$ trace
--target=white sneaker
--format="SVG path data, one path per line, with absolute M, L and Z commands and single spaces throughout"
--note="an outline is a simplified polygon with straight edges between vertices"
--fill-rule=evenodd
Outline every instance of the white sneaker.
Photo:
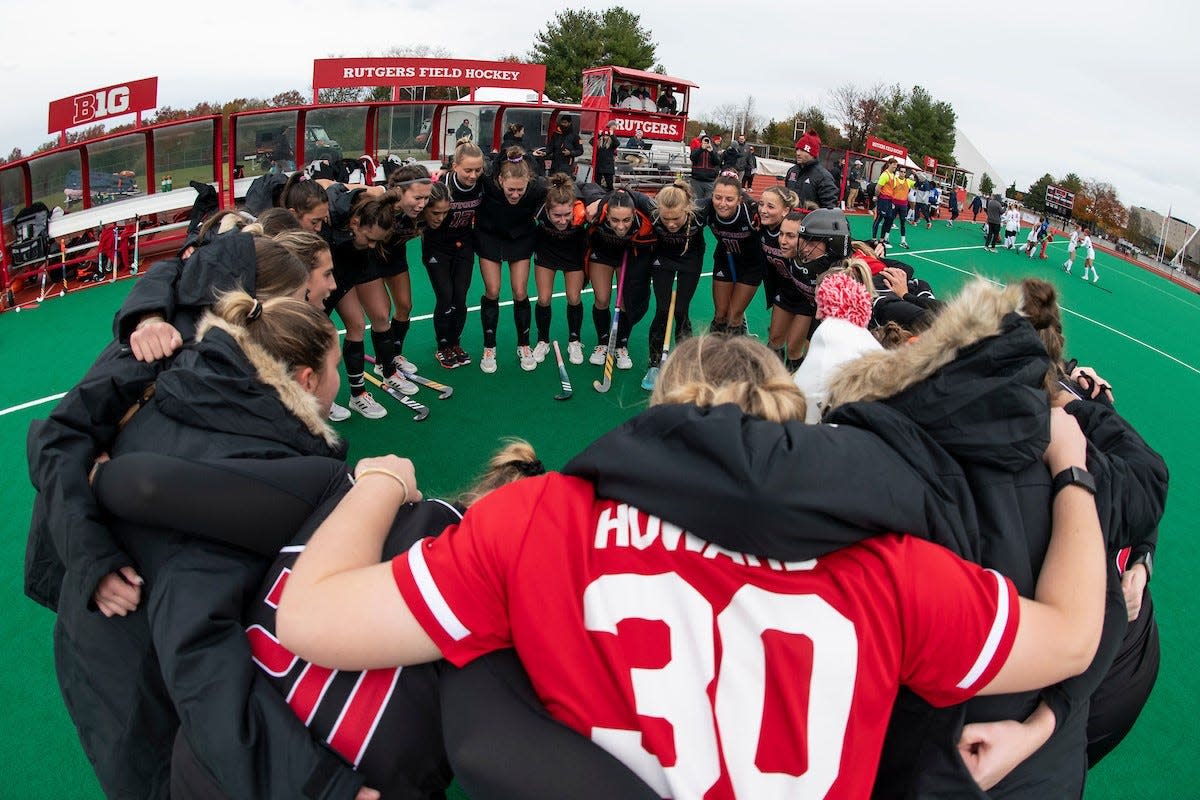
M 537 363 L 542 363 L 550 351 L 550 345 L 544 341 L 538 341 L 532 350 L 532 354 Z
M 588 359 L 590 364 L 598 366 L 603 366 L 606 360 L 607 354 L 607 347 L 604 345 L 596 345 Z
M 388 378 L 384 378 L 382 367 L 376 365 L 373 371 L 382 378 L 394 389 L 406 395 L 413 395 L 417 393 L 418 389 L 416 384 L 408 380 L 398 371 Z
M 373 398 L 369 392 L 365 392 L 359 395 L 352 395 L 349 402 L 349 407 L 363 416 L 369 419 L 376 419 L 381 418 L 387 415 L 387 410 L 376 401 Z
M 535 356 L 533 350 L 527 345 L 525 346 L 518 346 L 517 353 L 520 363 L 521 368 L 525 371 L 532 371 L 536 368 L 538 361 Z
M 407 359 L 402 354 L 398 354 L 394 357 L 393 362 L 398 370 L 402 370 L 409 373 L 417 373 L 418 369 L 416 365 Z
M 568 342 L 568 361 L 572 364 L 578 365 L 583 363 L 584 358 L 582 344 L 579 340 Z
M 328 419 L 333 422 L 339 422 L 344 421 L 350 417 L 351 413 L 349 409 L 333 401 L 328 415 Z
M 632 370 L 633 364 L 626 347 L 620 347 L 616 349 L 615 364 L 618 369 L 623 370 Z
M 479 362 L 481 371 L 488 374 L 495 373 L 497 369 L 496 352 L 494 347 L 489 348 L 485 347 Z

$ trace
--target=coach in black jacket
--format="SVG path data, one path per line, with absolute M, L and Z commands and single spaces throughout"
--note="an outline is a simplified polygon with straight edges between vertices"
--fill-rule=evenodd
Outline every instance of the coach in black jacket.
M 808 131 L 796 143 L 796 164 L 787 171 L 784 181 L 785 187 L 795 192 L 799 199 L 799 208 L 803 209 L 806 203 L 814 203 L 821 208 L 838 208 L 839 190 L 830 172 L 820 165 L 818 158 L 821 146 L 820 139 L 814 131 Z

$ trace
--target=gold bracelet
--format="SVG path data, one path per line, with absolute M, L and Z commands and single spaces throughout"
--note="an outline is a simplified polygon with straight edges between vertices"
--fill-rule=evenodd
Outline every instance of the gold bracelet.
M 386 475 L 398 482 L 403 489 L 404 493 L 401 505 L 407 504 L 409 497 L 409 488 L 406 482 L 400 475 L 393 471 L 382 467 L 371 467 L 358 471 L 356 477 L 356 481 L 367 475 L 374 474 Z

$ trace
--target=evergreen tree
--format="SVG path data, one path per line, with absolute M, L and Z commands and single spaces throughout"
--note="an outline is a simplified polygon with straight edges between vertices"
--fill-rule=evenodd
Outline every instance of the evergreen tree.
M 580 102 L 583 70 L 594 66 L 613 65 L 648 71 L 656 63 L 656 49 L 650 31 L 642 27 L 639 16 L 617 5 L 602 12 L 569 9 L 559 12 L 536 37 L 528 58 L 531 63 L 544 63 L 547 69 L 546 94 L 555 101 Z

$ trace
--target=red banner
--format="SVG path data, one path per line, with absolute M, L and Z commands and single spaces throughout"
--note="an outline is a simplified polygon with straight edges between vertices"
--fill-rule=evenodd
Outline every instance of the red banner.
M 388 86 L 395 87 L 428 86 L 501 87 L 533 90 L 541 94 L 545 88 L 546 65 L 452 59 L 402 58 L 339 58 L 341 59 L 314 59 L 313 78 L 314 91 L 326 88 L 349 88 L 367 86 Z
M 157 76 L 130 82 L 101 88 L 54 101 L 49 104 L 48 123 L 48 133 L 55 133 L 77 126 L 95 123 L 108 118 L 151 110 L 157 106 Z
M 923 160 L 925 169 L 932 173 L 936 171 L 938 164 L 937 159 L 930 156 L 925 156 Z
M 873 149 L 884 154 L 895 156 L 900 159 L 907 158 L 908 153 L 908 149 L 904 147 L 872 136 L 868 138 L 865 149 L 869 151 Z
M 642 129 L 644 138 L 652 140 L 683 141 L 685 124 L 686 120 L 682 118 L 672 118 L 660 119 L 630 114 L 626 115 L 615 112 L 608 120 L 608 124 L 612 125 L 617 136 L 621 138 L 633 137 L 637 129 Z

